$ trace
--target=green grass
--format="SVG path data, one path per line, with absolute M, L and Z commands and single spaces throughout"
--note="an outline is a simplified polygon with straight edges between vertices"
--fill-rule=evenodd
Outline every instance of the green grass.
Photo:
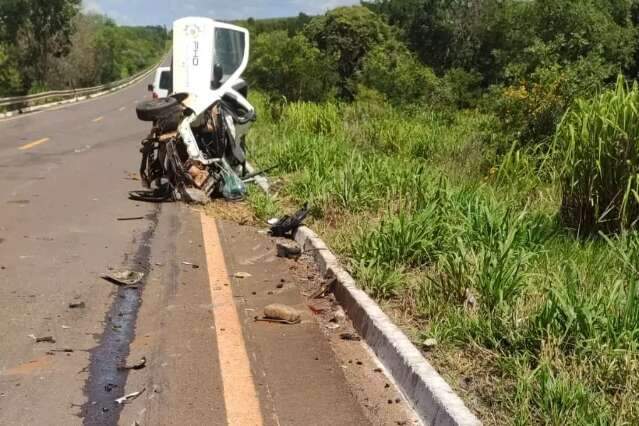
M 250 200 L 262 218 L 280 209 L 292 210 L 307 201 L 312 205 L 311 223 L 331 244 L 365 290 L 379 301 L 417 343 L 434 336 L 440 343 L 428 357 L 486 424 L 579 424 L 624 425 L 639 424 L 639 270 L 639 237 L 631 232 L 604 238 L 582 239 L 562 226 L 562 171 L 554 171 L 551 161 L 533 151 L 505 150 L 499 161 L 492 131 L 494 118 L 474 112 L 443 112 L 423 110 L 402 110 L 378 103 L 326 104 L 271 104 L 257 92 L 252 100 L 262 114 L 250 138 L 251 156 L 260 168 L 278 164 L 275 180 L 277 204 L 253 194 Z M 469 375 L 475 386 L 460 385 Z
M 562 216 L 565 223 L 579 231 L 587 234 L 599 231 L 614 232 L 635 228 L 639 218 L 639 180 L 637 172 L 639 165 L 639 87 L 636 82 L 631 86 L 620 76 L 615 90 L 606 91 L 591 101 L 580 100 L 572 111 L 568 112 L 557 135 L 555 148 L 560 154 L 563 197 Z

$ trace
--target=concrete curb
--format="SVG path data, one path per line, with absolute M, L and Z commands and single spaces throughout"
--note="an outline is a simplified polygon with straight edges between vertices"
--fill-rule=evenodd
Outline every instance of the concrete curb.
M 29 113 L 47 109 L 52 107 L 79 102 L 84 100 L 96 98 L 128 87 L 142 80 L 147 77 L 156 70 L 165 59 L 148 70 L 148 71 L 132 80 L 110 89 L 94 93 L 95 94 L 84 95 L 65 100 L 27 107 L 17 110 L 0 113 L 0 119 L 9 118 L 24 115 Z
M 294 235 L 295 240 L 305 252 L 311 250 L 324 278 L 335 278 L 336 284 L 334 293 L 337 300 L 345 310 L 355 328 L 398 385 L 420 418 L 426 425 L 437 426 L 478 426 L 482 425 L 479 419 L 468 409 L 460 398 L 405 335 L 367 294 L 358 287 L 354 279 L 340 264 L 338 260 L 321 238 L 308 227 L 303 226 L 297 229 Z M 268 194 L 270 189 L 266 177 L 261 177 L 255 181 L 263 191 Z M 254 173 L 254 168 L 247 163 L 248 173 Z
M 354 326 L 399 386 L 419 416 L 425 424 L 435 426 L 479 426 L 481 423 L 406 336 L 365 292 L 358 288 L 356 283 L 349 273 L 342 267 L 336 257 L 322 240 L 310 228 L 300 226 L 294 235 L 296 241 L 304 251 L 312 251 L 316 262 L 319 266 L 322 274 L 327 278 L 336 278 L 336 287 L 334 293 L 337 300 L 346 311 Z

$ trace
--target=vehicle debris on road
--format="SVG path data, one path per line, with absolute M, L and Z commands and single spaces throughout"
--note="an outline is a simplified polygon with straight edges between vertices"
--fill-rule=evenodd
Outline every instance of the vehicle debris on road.
M 35 337 L 34 335 L 35 339 L 35 342 L 38 343 L 50 343 L 55 344 L 56 342 L 56 341 L 53 336 Z
M 279 242 L 276 244 L 277 256 L 283 258 L 288 258 L 297 260 L 301 256 L 302 252 L 301 248 L 298 245 L 290 243 L 285 243 Z
M 82 309 L 86 307 L 86 306 L 85 302 L 81 301 L 82 302 L 75 302 L 69 303 L 68 307 L 71 309 Z
M 113 272 L 108 274 L 104 274 L 100 277 L 107 281 L 117 285 L 130 287 L 139 284 L 143 279 L 145 274 L 141 272 L 132 271 L 128 270 L 117 272 Z
M 294 308 L 283 304 L 271 304 L 264 308 L 264 317 L 255 317 L 255 321 L 275 322 L 287 324 L 297 324 L 301 322 L 301 312 Z
M 145 368 L 147 361 L 146 357 L 142 357 L 137 363 L 130 365 L 123 365 L 118 367 L 118 370 L 124 371 L 127 370 L 139 370 Z
M 144 393 L 146 389 L 144 388 L 140 391 L 131 393 L 115 400 L 116 403 L 121 405 L 124 404 L 128 403 L 134 400 Z
M 249 278 L 253 276 L 249 273 L 245 272 L 237 272 L 234 274 L 234 278 L 241 279 Z
M 340 338 L 341 340 L 350 341 L 361 341 L 361 339 L 357 334 L 353 333 L 342 333 L 340 334 Z

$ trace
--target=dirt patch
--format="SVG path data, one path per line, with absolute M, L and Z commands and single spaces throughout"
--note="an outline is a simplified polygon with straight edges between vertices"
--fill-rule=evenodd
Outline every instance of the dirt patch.
M 242 225 L 258 225 L 258 220 L 247 201 L 229 202 L 224 200 L 216 199 L 208 203 L 204 206 L 205 211 L 208 215 L 217 219 L 229 221 Z

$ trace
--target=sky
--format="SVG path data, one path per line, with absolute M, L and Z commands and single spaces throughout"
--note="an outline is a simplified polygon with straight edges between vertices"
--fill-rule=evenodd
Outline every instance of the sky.
M 310 15 L 321 14 L 328 10 L 339 6 L 357 4 L 360 0 L 83 0 L 83 7 L 85 11 L 106 14 L 120 24 L 127 25 L 170 25 L 175 19 L 186 16 L 205 16 L 220 20 L 226 20 L 239 19 L 251 17 L 256 18 L 295 16 L 302 12 Z

